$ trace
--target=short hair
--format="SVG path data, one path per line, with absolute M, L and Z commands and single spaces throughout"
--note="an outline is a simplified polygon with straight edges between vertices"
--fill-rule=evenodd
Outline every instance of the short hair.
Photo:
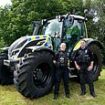
M 66 46 L 66 42 L 65 44 L 64 42 L 60 44 L 60 48 L 62 45 Z

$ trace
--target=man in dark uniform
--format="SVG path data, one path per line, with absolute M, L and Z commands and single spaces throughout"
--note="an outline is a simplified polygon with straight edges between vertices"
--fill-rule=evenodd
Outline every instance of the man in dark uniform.
M 78 71 L 80 80 L 81 90 L 81 95 L 85 95 L 86 93 L 86 88 L 85 84 L 87 83 L 89 86 L 90 93 L 93 97 L 97 96 L 95 94 L 93 82 L 92 76 L 93 70 L 93 62 L 94 64 L 93 59 L 93 53 L 88 49 L 86 49 L 86 44 L 85 40 L 82 40 L 81 43 L 81 45 L 79 49 L 77 51 L 76 49 L 74 61 L 76 68 Z
M 59 88 L 61 80 L 62 78 L 63 80 L 65 92 L 66 97 L 69 98 L 69 70 L 67 68 L 68 63 L 68 59 L 66 49 L 66 44 L 65 43 L 61 43 L 60 48 L 60 52 L 59 50 L 55 57 L 54 63 L 56 64 L 55 76 L 54 91 L 54 99 L 57 99 L 58 97 L 59 92 Z

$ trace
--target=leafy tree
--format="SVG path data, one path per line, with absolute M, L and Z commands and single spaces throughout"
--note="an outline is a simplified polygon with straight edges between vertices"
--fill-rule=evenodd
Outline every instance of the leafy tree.
M 32 24 L 31 26 L 32 21 L 36 20 L 40 20 L 40 19 L 52 17 L 56 15 L 61 11 L 62 11 L 62 7 L 59 2 L 60 1 L 54 0 L 40 0 L 42 1 L 36 0 L 30 0 L 32 1 L 28 0 L 24 1 L 25 0 L 12 0 L 12 7 L 10 8 L 9 9 L 7 13 L 8 15 L 3 16 L 8 20 L 9 19 L 8 23 L 7 23 L 8 25 L 5 24 L 5 29 L 7 30 L 8 28 L 8 31 L 4 36 L 1 32 L 1 36 L 2 34 L 5 41 L 7 44 L 11 44 L 12 42 L 18 38 L 27 34 L 32 34 Z M 4 30 L 4 28 L 2 28 L 2 33 Z M 10 39 L 9 41 L 7 38 L 7 37 Z M 6 22 L 5 20 L 4 23 Z
M 105 0 L 12 0 L 12 6 L 5 5 L 7 6 L 4 8 L 0 8 L 0 39 L 3 44 L 1 46 L 5 44 L 5 45 L 9 45 L 18 38 L 27 34 L 31 35 L 32 33 L 32 21 L 46 18 L 50 18 L 60 14 L 65 14 L 68 12 L 70 12 L 74 14 L 77 13 L 81 15 L 82 14 L 83 14 L 84 9 L 88 9 L 89 11 L 94 10 L 97 12 L 93 17 L 98 17 L 99 19 L 99 21 L 95 22 L 94 23 L 92 18 L 88 20 L 87 25 L 88 33 L 89 37 L 91 37 L 96 38 L 102 42 L 105 47 Z M 94 11 L 92 12 L 95 13 Z
M 4 39 L 2 40 L 7 41 L 9 42 L 10 40 L 10 35 L 9 37 L 10 30 L 8 28 L 10 20 L 9 15 L 9 7 L 2 9 L 1 7 L 0 10 L 0 39 Z

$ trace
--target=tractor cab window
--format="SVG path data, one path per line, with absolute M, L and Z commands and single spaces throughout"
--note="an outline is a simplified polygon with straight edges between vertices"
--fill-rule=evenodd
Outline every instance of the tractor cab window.
M 44 27 L 43 25 L 43 34 L 46 35 L 50 35 L 52 37 L 56 37 L 56 35 L 59 37 L 61 37 L 62 31 L 62 22 L 60 22 L 56 19 L 52 20 L 51 20 L 46 23 Z
M 52 39 L 52 43 L 54 47 L 54 51 L 57 51 L 61 42 L 62 28 L 63 22 L 60 22 L 56 19 L 55 19 L 48 21 L 43 27 L 43 32 L 42 30 L 44 36 L 45 35 L 50 35 Z
M 72 24 L 72 25 L 69 26 L 65 26 L 65 33 L 64 40 L 67 44 L 67 48 L 70 50 L 74 45 L 81 37 L 85 35 L 85 31 L 84 28 L 85 30 L 84 23 L 82 20 L 74 20 Z

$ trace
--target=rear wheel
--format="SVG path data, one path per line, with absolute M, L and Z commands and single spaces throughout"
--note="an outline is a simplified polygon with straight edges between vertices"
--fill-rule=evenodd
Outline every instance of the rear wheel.
M 35 98 L 40 97 L 48 93 L 50 90 L 53 84 L 53 68 L 52 55 L 48 52 L 44 52 L 45 51 L 41 52 L 38 52 L 31 55 L 24 60 L 22 65 L 19 65 L 19 66 L 15 72 L 14 70 L 14 82 L 19 92 L 23 95 L 30 98 Z
M 3 65 L 3 61 L 4 59 L 8 59 L 8 58 L 7 54 L 3 53 L 1 53 L 0 56 L 0 81 L 1 85 L 6 85 L 13 84 L 13 74 L 7 66 Z
M 93 80 L 98 80 L 98 78 L 100 75 L 100 73 L 102 69 L 102 63 L 103 57 L 102 56 L 101 49 L 95 44 L 91 44 L 89 47 L 89 48 L 93 53 L 94 58 L 93 56 L 94 63 L 93 74 Z

